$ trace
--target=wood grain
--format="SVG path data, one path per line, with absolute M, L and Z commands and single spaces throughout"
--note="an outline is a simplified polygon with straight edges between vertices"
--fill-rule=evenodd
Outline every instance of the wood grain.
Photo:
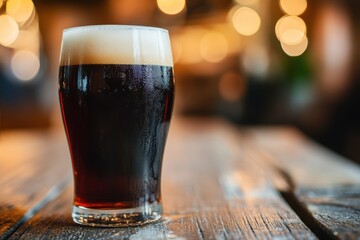
M 253 160 L 253 156 L 246 149 L 242 148 L 238 138 L 233 134 L 236 129 L 219 120 L 187 119 L 175 119 L 172 125 L 165 154 L 162 183 L 164 214 L 162 221 L 141 227 L 123 228 L 96 228 L 79 226 L 71 222 L 70 212 L 72 195 L 71 186 L 58 198 L 50 203 L 16 231 L 10 239 L 179 239 L 269 239 L 273 238 L 290 239 L 316 239 L 315 235 L 306 227 L 281 197 L 272 184 L 271 175 L 265 167 Z
M 0 138 L 0 184 L 1 188 L 0 201 L 0 239 L 10 236 L 19 226 L 29 218 L 48 201 L 57 196 L 65 183 L 70 177 L 69 173 L 70 163 L 66 144 L 63 133 L 54 132 L 10 131 L 12 132 L 2 132 Z
M 266 164 L 276 169 L 281 176 L 288 180 L 288 184 L 278 184 L 277 187 L 286 194 L 290 192 L 294 194 L 295 201 L 299 201 L 300 206 L 307 210 L 317 222 L 319 228 L 325 229 L 330 232 L 334 237 L 342 239 L 360 239 L 360 167 L 357 165 L 329 151 L 315 143 L 310 141 L 298 131 L 292 128 L 263 128 L 254 130 L 246 130 L 246 135 L 247 147 L 254 149 L 253 153 Z
M 336 186 L 317 188 L 298 188 L 296 194 L 300 202 L 304 204 L 318 221 L 325 227 L 333 232 L 334 235 L 342 239 L 360 239 L 360 185 L 342 185 L 340 186 Z

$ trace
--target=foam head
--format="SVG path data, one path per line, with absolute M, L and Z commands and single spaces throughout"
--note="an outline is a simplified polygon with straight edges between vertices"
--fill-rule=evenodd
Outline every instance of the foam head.
M 158 28 L 137 26 L 115 25 L 100 25 L 96 26 L 91 26 L 77 27 L 64 30 L 62 44 L 61 48 L 60 65 L 99 64 L 133 64 L 152 65 L 173 66 L 169 36 L 166 30 Z

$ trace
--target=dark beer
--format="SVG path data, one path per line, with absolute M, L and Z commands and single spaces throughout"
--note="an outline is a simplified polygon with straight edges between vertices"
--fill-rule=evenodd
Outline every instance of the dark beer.
M 112 227 L 141 225 L 159 220 L 162 214 L 161 191 L 161 176 L 162 160 L 172 111 L 174 86 L 173 77 L 173 66 L 169 36 L 166 30 L 152 27 L 117 25 L 96 25 L 71 28 L 64 30 L 61 48 L 59 76 L 59 95 L 62 114 L 72 160 L 74 180 L 74 199 L 72 211 L 72 217 L 75 222 L 83 225 Z
M 75 185 L 75 206 L 97 209 L 110 209 L 133 208 L 161 201 L 160 188 L 161 169 L 163 153 L 173 105 L 173 68 L 168 66 L 125 64 L 86 64 L 84 65 L 65 65 L 60 67 L 59 92 L 62 114 L 71 153 Z

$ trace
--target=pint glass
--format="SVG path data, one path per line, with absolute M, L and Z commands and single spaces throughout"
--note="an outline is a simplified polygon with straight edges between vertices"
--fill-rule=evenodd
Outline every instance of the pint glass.
M 172 112 L 174 83 L 172 58 L 168 32 L 164 29 L 149 27 L 113 25 L 102 25 L 98 26 L 88 26 L 66 29 L 63 33 L 60 61 L 59 82 L 59 96 L 63 120 L 71 155 L 74 180 L 74 197 L 72 217 L 76 223 L 93 226 L 129 226 L 140 225 L 160 219 L 162 211 L 161 198 L 161 170 L 163 154 Z

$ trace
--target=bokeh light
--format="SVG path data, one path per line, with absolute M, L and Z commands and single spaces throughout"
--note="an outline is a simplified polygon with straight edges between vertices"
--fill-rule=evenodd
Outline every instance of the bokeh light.
M 259 0 L 235 0 L 236 3 L 243 5 L 252 5 L 256 3 L 258 3 Z
M 170 15 L 174 15 L 179 13 L 185 8 L 185 4 L 186 4 L 185 0 L 157 0 L 157 4 L 159 9 L 163 12 Z
M 39 52 L 40 39 L 40 35 L 38 18 L 35 13 L 35 16 L 31 23 L 29 21 L 29 25 L 25 28 L 20 29 L 19 34 L 15 41 L 11 44 L 7 46 L 9 47 L 17 49 L 25 49 L 33 51 L 34 53 Z
M 290 45 L 295 45 L 301 42 L 306 35 L 304 32 L 297 29 L 289 29 L 282 34 L 281 38 L 281 42 L 283 42 Z
M 308 44 L 308 40 L 306 36 L 305 36 L 300 43 L 299 43 L 295 45 L 290 45 L 283 42 L 281 42 L 281 46 L 284 52 L 288 55 L 294 57 L 299 56 L 304 53 L 307 48 Z
M 186 64 L 193 64 L 198 63 L 202 61 L 201 53 L 200 52 L 200 42 L 204 34 L 205 30 L 202 28 L 192 27 L 188 27 L 179 35 L 179 39 L 181 43 L 182 47 L 181 57 L 180 58 L 180 62 Z
M 296 16 L 300 15 L 306 10 L 307 6 L 307 1 L 305 0 L 280 0 L 280 5 L 283 11 L 287 14 L 292 15 L 296 15 Z
M 307 28 L 305 23 L 301 18 L 294 16 L 284 16 L 277 21 L 275 28 L 275 32 L 277 37 L 279 41 L 289 45 L 295 45 L 300 43 L 306 35 Z
M 34 13 L 35 10 L 33 2 L 30 0 L 8 0 L 6 3 L 6 13 L 14 18 L 16 22 L 17 22 L 21 25 L 25 23 Z
M 213 31 L 206 33 L 202 38 L 200 44 L 200 52 L 203 59 L 209 62 L 219 62 L 225 58 L 227 56 L 228 52 L 228 44 L 227 40 L 224 35 L 220 33 L 215 31 Z
M 10 16 L 5 14 L 4 15 L 0 15 L 0 44 L 7 46 L 13 43 L 16 39 L 19 33 L 19 29 L 18 25 L 14 19 Z
M 40 68 L 40 64 L 38 56 L 32 52 L 27 50 L 21 50 L 16 52 L 15 53 L 11 60 L 11 68 L 13 73 L 19 80 L 26 81 L 32 80 L 36 75 L 38 72 Z
M 261 19 L 258 13 L 254 10 L 250 8 L 246 7 L 242 7 L 237 9 L 234 13 L 232 17 L 232 23 L 236 31 L 243 35 L 248 36 L 250 36 L 254 34 L 259 30 L 261 23 Z

